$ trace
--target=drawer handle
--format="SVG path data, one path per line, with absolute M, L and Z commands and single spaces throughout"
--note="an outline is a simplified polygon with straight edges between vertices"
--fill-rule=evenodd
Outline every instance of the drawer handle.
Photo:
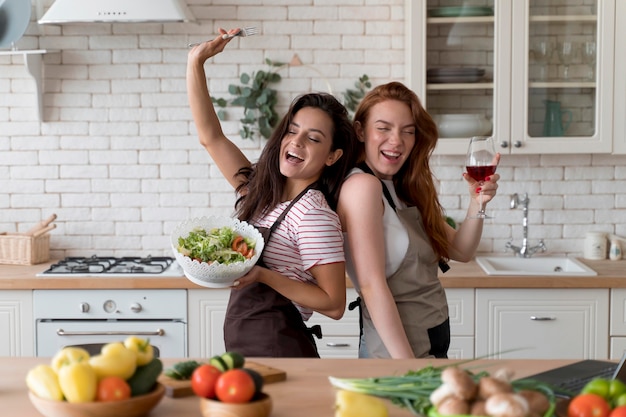
M 534 321 L 552 321 L 556 320 L 556 317 L 545 317 L 531 316 L 530 319 Z
M 325 344 L 327 345 L 325 346 L 330 347 L 348 347 L 351 345 L 348 343 L 341 343 L 333 342 L 329 342 Z

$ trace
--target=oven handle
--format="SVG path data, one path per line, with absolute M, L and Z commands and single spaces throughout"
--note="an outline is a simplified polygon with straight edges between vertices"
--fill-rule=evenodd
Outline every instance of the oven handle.
M 142 332 L 134 331 L 130 332 L 126 331 L 106 331 L 102 332 L 92 331 L 81 331 L 67 332 L 62 329 L 58 329 L 56 332 L 58 336 L 98 336 L 111 335 L 122 336 L 126 335 L 149 336 L 163 336 L 166 332 L 162 329 L 157 329 L 156 331 Z

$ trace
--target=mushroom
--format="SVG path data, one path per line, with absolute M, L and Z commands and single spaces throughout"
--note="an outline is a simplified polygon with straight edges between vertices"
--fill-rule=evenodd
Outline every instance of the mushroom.
M 499 393 L 493 395 L 486 400 L 485 408 L 488 415 L 494 417 L 527 417 L 529 410 L 529 406 L 525 398 L 515 393 Z
M 550 406 L 550 402 L 546 395 L 538 391 L 530 390 L 522 390 L 517 393 L 525 398 L 528 403 L 530 412 L 536 414 L 543 416 L 548 410 Z
M 492 376 L 500 380 L 509 382 L 513 379 L 514 373 L 514 371 L 509 368 L 500 368 L 494 372 Z
M 466 401 L 453 396 L 449 396 L 437 407 L 437 412 L 441 415 L 447 416 L 456 415 L 465 415 L 469 413 L 470 407 L 469 403 Z
M 478 386 L 467 372 L 457 367 L 447 367 L 442 372 L 441 377 L 443 384 L 433 391 L 429 398 L 431 403 L 438 409 L 440 404 L 449 397 L 456 397 L 456 398 L 468 401 L 474 399 L 477 391 Z
M 485 401 L 483 400 L 476 400 L 471 404 L 469 414 L 475 416 L 487 416 L 487 413 L 485 407 Z
M 494 377 L 486 376 L 481 378 L 478 384 L 478 398 L 485 400 L 491 396 L 497 393 L 501 393 L 512 392 L 513 388 L 511 384 L 504 380 Z

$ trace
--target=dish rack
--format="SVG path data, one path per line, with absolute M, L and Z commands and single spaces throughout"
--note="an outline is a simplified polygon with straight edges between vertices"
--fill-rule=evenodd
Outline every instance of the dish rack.
M 32 265 L 47 262 L 50 258 L 49 254 L 50 240 L 50 234 L 45 234 L 37 236 L 17 234 L 8 234 L 0 235 L 0 264 Z

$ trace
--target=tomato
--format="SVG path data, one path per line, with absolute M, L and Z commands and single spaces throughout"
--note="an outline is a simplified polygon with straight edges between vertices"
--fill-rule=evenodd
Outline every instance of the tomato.
M 215 398 L 216 392 L 216 383 L 221 375 L 221 371 L 212 365 L 204 364 L 196 368 L 193 372 L 191 378 L 191 386 L 193 391 L 197 396 L 210 399 Z
M 251 400 L 255 394 L 255 384 L 254 380 L 250 374 L 242 369 L 233 369 L 223 373 L 218 380 L 215 388 L 217 397 L 220 401 L 228 403 L 245 403 Z
M 591 393 L 587 393 L 585 394 L 581 394 L 571 399 L 568 408 L 568 417 L 608 417 L 610 413 L 610 407 L 607 401 L 599 395 Z
M 131 389 L 127 381 L 120 377 L 116 376 L 109 376 L 102 379 L 98 382 L 96 397 L 96 401 L 117 401 L 127 399 L 131 397 Z
M 609 417 L 626 417 L 626 406 L 622 405 L 624 406 L 619 406 L 615 408 L 610 412 Z

